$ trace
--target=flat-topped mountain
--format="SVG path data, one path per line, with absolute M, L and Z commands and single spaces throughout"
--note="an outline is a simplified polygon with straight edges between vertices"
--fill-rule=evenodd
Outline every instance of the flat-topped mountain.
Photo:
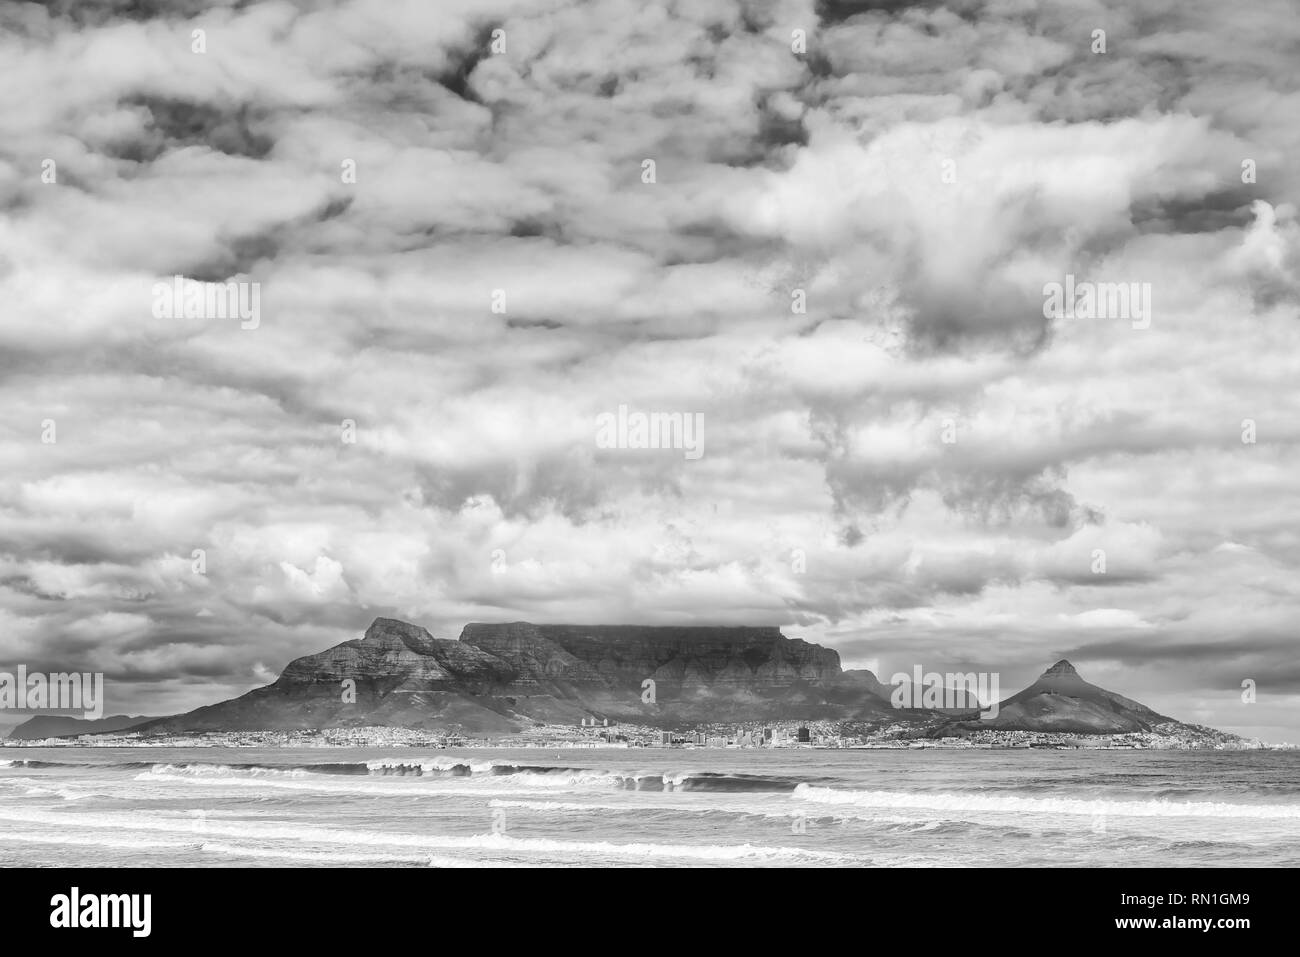
M 455 727 L 467 733 L 508 733 L 534 722 L 574 723 L 592 717 L 649 724 L 789 718 L 862 718 L 890 713 L 887 691 L 868 671 L 860 683 L 842 669 L 836 651 L 783 635 L 776 627 L 710 627 L 615 625 L 468 624 L 459 640 L 437 639 L 421 626 L 381 617 L 359 638 L 291 662 L 276 682 L 231 700 L 143 725 L 142 732 L 316 728 L 383 724 L 432 729 Z
M 292 661 L 275 682 L 236 698 L 176 716 L 149 721 L 132 729 L 144 733 L 195 731 L 280 730 L 383 725 L 474 734 L 509 734 L 535 723 L 577 723 L 588 718 L 661 726 L 776 720 L 835 720 L 916 725 L 919 733 L 962 733 L 977 729 L 1105 733 L 1144 731 L 1172 722 L 1142 705 L 1083 681 L 1068 662 L 1058 662 L 1025 690 L 1001 702 L 997 717 L 987 720 L 966 709 L 895 708 L 893 689 L 867 670 L 843 670 L 836 651 L 783 635 L 777 627 L 745 627 L 535 624 L 524 622 L 465 625 L 459 640 L 434 638 L 423 626 L 378 617 L 361 637 Z
M 720 687 L 739 688 L 788 687 L 800 682 L 820 681 L 841 674 L 840 658 L 835 651 L 785 636 L 776 627 L 717 627 L 536 625 L 522 622 L 507 624 L 468 624 L 459 641 L 508 663 L 515 672 L 514 685 L 544 685 L 552 681 L 619 686 L 639 683 L 648 678 L 673 691 L 688 692 Z

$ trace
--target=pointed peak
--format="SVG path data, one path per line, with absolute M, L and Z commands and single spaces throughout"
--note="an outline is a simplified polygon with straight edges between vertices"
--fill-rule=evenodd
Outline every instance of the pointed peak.
M 401 640 L 414 641 L 430 640 L 432 637 L 425 628 L 410 623 L 395 619 L 379 617 L 374 620 L 365 633 L 364 640 L 371 641 L 381 641 L 394 638 Z
M 1050 667 L 1043 673 L 1042 677 L 1057 676 L 1078 676 L 1078 672 L 1069 661 L 1065 659 L 1061 659 Z

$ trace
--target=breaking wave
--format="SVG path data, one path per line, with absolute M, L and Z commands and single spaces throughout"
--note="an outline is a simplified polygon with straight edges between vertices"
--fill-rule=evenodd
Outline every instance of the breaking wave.
M 1238 804 L 1158 800 L 1096 800 L 1092 799 L 1021 797 L 972 793 L 909 793 L 893 791 L 863 791 L 841 790 L 801 784 L 794 791 L 794 798 L 824 805 L 957 812 L 995 812 L 1020 814 L 1073 815 L 1163 818 L 1178 817 L 1264 819 L 1300 819 L 1300 805 L 1256 804 Z
M 622 771 L 562 766 L 528 765 L 494 761 L 469 761 L 462 759 L 436 758 L 413 761 L 390 760 L 344 763 L 288 765 L 192 763 L 177 764 L 133 762 L 113 767 L 147 770 L 150 774 L 197 777 L 260 777 L 301 778 L 322 775 L 422 777 L 439 780 L 454 778 L 495 779 L 500 783 L 543 788 L 604 787 L 636 791 L 683 791 L 791 793 L 801 784 L 799 780 L 783 776 L 703 771 L 655 772 Z

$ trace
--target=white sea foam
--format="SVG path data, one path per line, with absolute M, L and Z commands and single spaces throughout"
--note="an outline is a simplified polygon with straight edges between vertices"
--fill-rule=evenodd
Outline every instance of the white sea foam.
M 158 765 L 135 776 L 136 781 L 168 781 L 338 793 L 384 795 L 430 795 L 441 794 L 506 795 L 538 791 L 609 789 L 622 784 L 629 776 L 601 771 L 521 772 L 509 774 L 483 774 L 473 777 L 431 777 L 418 783 L 402 784 L 383 780 L 384 776 L 321 775 L 302 772 L 278 774 L 196 770 L 199 766 Z
M 490 773 L 499 763 L 495 761 L 474 761 L 466 759 L 436 757 L 417 761 L 403 760 L 373 760 L 365 762 L 367 769 L 372 772 L 393 772 L 416 771 L 427 774 L 452 772 L 467 767 L 472 774 L 481 774 Z
M 308 772 L 297 768 L 277 768 L 265 766 L 238 767 L 229 765 L 219 764 L 187 763 L 189 764 L 155 764 L 149 773 L 199 776 L 210 777 L 281 777 L 298 778 L 307 776 Z
M 32 786 L 25 789 L 24 793 L 28 796 L 45 796 L 49 795 L 56 796 L 66 801 L 81 800 L 92 795 L 86 792 L 80 792 L 65 788 L 51 788 L 39 786 Z
M 624 775 L 596 770 L 572 770 L 560 772 L 534 772 L 522 771 L 507 775 L 493 777 L 496 782 L 509 782 L 513 785 L 525 788 L 559 789 L 596 786 L 601 787 L 610 787 L 620 784 L 624 779 Z
M 144 848 L 180 849 L 197 846 L 194 841 L 143 840 L 137 837 L 125 838 L 79 833 L 68 835 L 47 832 L 37 833 L 27 831 L 15 832 L 0 830 L 0 842 L 6 842 L 84 847 L 92 846 L 133 850 Z
M 494 798 L 488 802 L 489 807 L 532 811 L 540 813 L 577 814 L 601 812 L 621 812 L 635 814 L 656 811 L 685 815 L 702 815 L 721 814 L 737 816 L 751 816 L 775 819 L 788 819 L 798 812 L 784 803 L 775 808 L 771 805 L 747 804 L 720 804 L 710 800 L 706 803 L 683 804 L 677 795 L 669 795 L 658 800 L 645 801 L 644 797 L 658 797 L 655 792 L 628 794 L 628 800 L 620 803 L 572 802 L 531 799 L 510 799 Z
M 575 841 L 545 838 L 523 838 L 502 834 L 484 834 L 468 836 L 430 835 L 255 822 L 244 819 L 228 822 L 210 815 L 202 823 L 204 836 L 271 841 L 292 841 L 329 847 L 348 846 L 422 848 L 441 850 L 476 850 L 549 855 L 580 858 L 609 857 L 711 861 L 769 860 L 835 862 L 854 862 L 852 855 L 782 846 L 734 845 L 670 845 L 642 842 L 624 844 L 602 841 Z M 187 817 L 170 817 L 124 814 L 51 812 L 14 808 L 0 808 L 0 820 L 47 825 L 62 830 L 71 827 L 116 831 L 124 830 L 167 833 L 194 832 L 194 819 Z
M 956 813 L 995 812 L 1014 814 L 1075 815 L 1167 818 L 1172 817 L 1267 819 L 1300 819 L 1300 805 L 1256 804 L 1233 804 L 1213 802 L 1178 802 L 1163 800 L 1094 800 L 1069 798 L 1025 797 L 968 793 L 913 793 L 874 790 L 870 791 L 842 790 L 800 784 L 793 793 L 796 799 L 827 805 L 873 808 L 908 809 Z
M 333 777 L 309 775 L 301 779 L 277 779 L 266 777 L 206 776 L 189 776 L 149 770 L 136 775 L 134 779 L 140 782 L 220 788 L 308 792 L 320 794 L 442 798 L 462 796 L 468 798 L 517 795 L 526 792 L 517 786 L 513 787 L 474 783 L 454 783 L 446 779 L 432 779 L 418 783 L 385 783 L 372 778 L 343 776 Z M 505 784 L 510 778 L 491 777 L 483 780 Z
M 665 805 L 630 804 L 603 804 L 580 802 L 568 802 L 537 800 L 523 800 L 493 799 L 488 802 L 489 806 L 495 808 L 528 810 L 542 812 L 567 813 L 589 813 L 598 811 L 613 812 L 641 812 L 651 810 L 672 809 Z M 697 812 L 722 811 L 727 810 L 716 806 L 683 809 Z
M 749 816 L 775 820 L 788 820 L 800 816 L 809 821 L 826 821 L 841 823 L 851 820 L 880 824 L 914 826 L 924 829 L 940 826 L 938 821 L 919 821 L 914 817 L 880 815 L 875 812 L 857 812 L 850 808 L 828 808 L 822 813 L 825 817 L 815 817 L 802 812 L 802 806 L 788 804 L 785 794 L 779 796 L 780 804 L 718 804 L 711 799 L 716 795 L 709 795 L 709 803 L 681 804 L 674 794 L 660 803 L 630 802 L 626 804 L 553 801 L 528 799 L 493 799 L 488 802 L 489 807 L 566 815 L 577 815 L 598 812 L 625 812 L 634 814 L 657 811 L 686 815 L 705 815 L 722 814 L 736 816 Z
M 201 763 L 155 764 L 148 773 L 155 775 L 180 775 L 197 778 L 290 778 L 299 780 L 384 778 L 391 777 L 428 777 L 431 783 L 455 783 L 456 787 L 481 787 L 488 783 L 497 788 L 560 790 L 616 788 L 635 791 L 726 790 L 766 790 L 762 776 L 741 776 L 730 778 L 726 775 L 691 770 L 671 772 L 561 767 L 536 767 L 505 761 L 439 757 L 416 760 L 377 759 L 353 765 L 367 773 L 355 775 L 339 772 L 340 764 L 302 767 L 249 766 Z
M 308 863 L 347 865 L 363 864 L 408 863 L 414 865 L 440 867 L 485 867 L 484 862 L 468 858 L 420 855 L 342 853 L 291 849 L 254 847 L 216 842 L 204 842 L 200 849 L 204 852 L 253 859 L 284 860 Z

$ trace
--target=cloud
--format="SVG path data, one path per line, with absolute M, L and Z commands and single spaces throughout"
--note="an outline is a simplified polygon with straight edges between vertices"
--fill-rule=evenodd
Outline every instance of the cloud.
M 247 690 L 296 656 L 354 636 L 378 613 L 414 619 L 449 637 L 469 619 L 773 623 L 888 669 L 904 653 L 1031 677 L 1067 651 L 1094 681 L 1140 669 L 1122 690 L 1179 714 L 1178 694 L 1208 723 L 1296 732 L 1274 702 L 1261 721 L 1224 697 L 1245 676 L 1271 674 L 1270 695 L 1297 694 L 1287 627 L 1296 618 L 1300 535 L 1297 280 L 1298 90 L 1289 65 L 1298 29 L 1281 0 L 1234 12 L 1204 0 L 1138 11 L 1110 2 L 912 4 L 720 0 L 684 6 L 625 1 L 267 3 L 23 4 L 1 12 L 0 82 L 24 93 L 0 117 L 0 541 L 0 615 L 9 659 L 107 671 L 110 710 L 164 713 Z M 155 318 L 151 289 L 174 276 L 260 284 L 262 321 Z M 596 448 L 596 417 L 620 407 L 704 416 L 705 453 Z M 1151 285 L 1152 321 L 1045 319 L 1043 286 L 1065 278 Z

